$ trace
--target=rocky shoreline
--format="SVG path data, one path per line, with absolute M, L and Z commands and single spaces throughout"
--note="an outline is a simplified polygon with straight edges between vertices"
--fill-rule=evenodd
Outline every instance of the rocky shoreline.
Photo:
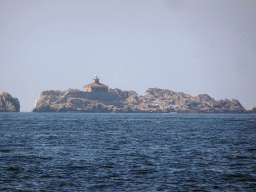
M 54 90 L 48 91 L 43 91 L 40 96 L 40 98 L 32 112 L 93 112 L 116 113 L 168 113 L 172 112 L 183 113 L 256 113 L 256 108 L 247 111 L 240 103 L 239 101 L 234 99 L 230 100 L 226 99 L 222 100 L 215 100 L 206 94 L 201 94 L 197 96 L 193 96 L 180 92 L 174 92 L 166 89 L 152 88 L 147 89 L 143 95 L 139 95 L 134 91 L 124 91 L 117 89 L 111 89 L 106 93 L 100 93 L 97 95 L 81 91 L 77 89 L 71 89 L 64 91 Z
M 0 93 L 0 112 L 19 112 L 20 110 L 20 104 L 18 99 L 14 97 L 12 97 L 9 93 L 5 92 L 4 91 L 1 95 Z

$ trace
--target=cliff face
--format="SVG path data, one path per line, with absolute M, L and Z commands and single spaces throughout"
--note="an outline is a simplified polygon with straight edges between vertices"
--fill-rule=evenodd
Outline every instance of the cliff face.
M 18 99 L 13 97 L 8 93 L 6 92 L 2 92 L 4 93 L 0 94 L 0 112 L 19 112 L 20 110 L 20 104 Z
M 241 105 L 239 101 L 234 99 L 230 100 L 226 99 L 216 101 L 208 95 L 204 94 L 193 96 L 180 92 L 174 92 L 166 89 L 150 88 L 142 95 L 138 95 L 135 91 L 123 91 L 119 89 L 109 89 L 109 93 L 96 94 L 83 92 L 78 90 L 70 89 L 66 91 L 46 91 L 42 92 L 39 100 L 32 112 L 146 112 L 167 113 L 171 112 L 188 113 L 242 113 L 246 112 L 245 108 Z

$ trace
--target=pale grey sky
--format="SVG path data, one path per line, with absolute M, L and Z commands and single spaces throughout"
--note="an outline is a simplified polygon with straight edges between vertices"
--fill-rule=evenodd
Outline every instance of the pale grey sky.
M 43 90 L 66 90 L 70 88 L 82 89 L 82 86 L 92 82 L 92 78 L 96 73 L 100 78 L 100 82 L 105 84 L 112 88 L 119 88 L 123 90 L 133 90 L 142 95 L 148 87 L 156 87 L 189 94 L 194 96 L 205 93 L 216 99 L 238 99 L 247 110 L 256 105 L 256 0 L 127 0 L 32 0 L 16 1 L 0 0 L 0 93 L 6 91 L 20 100 L 21 106 L 21 111 L 32 111 L 36 98 Z

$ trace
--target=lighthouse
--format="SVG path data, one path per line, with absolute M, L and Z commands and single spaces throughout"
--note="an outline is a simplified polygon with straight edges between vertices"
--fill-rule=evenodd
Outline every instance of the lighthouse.
M 101 83 L 99 83 L 99 77 L 98 79 L 97 75 L 95 75 L 92 80 L 93 80 L 93 82 L 89 84 L 83 86 L 83 91 L 86 92 L 93 92 L 95 93 L 108 92 L 108 86 L 105 85 Z
M 99 79 L 96 74 L 93 79 L 93 83 L 98 83 L 99 85 Z

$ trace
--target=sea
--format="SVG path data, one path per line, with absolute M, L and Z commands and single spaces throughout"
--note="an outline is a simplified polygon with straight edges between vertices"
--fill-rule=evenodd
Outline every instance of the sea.
M 0 113 L 0 191 L 73 191 L 197 191 L 256 191 L 256 114 L 214 114 L 146 113 L 31 113 L 21 112 L 19 113 Z

